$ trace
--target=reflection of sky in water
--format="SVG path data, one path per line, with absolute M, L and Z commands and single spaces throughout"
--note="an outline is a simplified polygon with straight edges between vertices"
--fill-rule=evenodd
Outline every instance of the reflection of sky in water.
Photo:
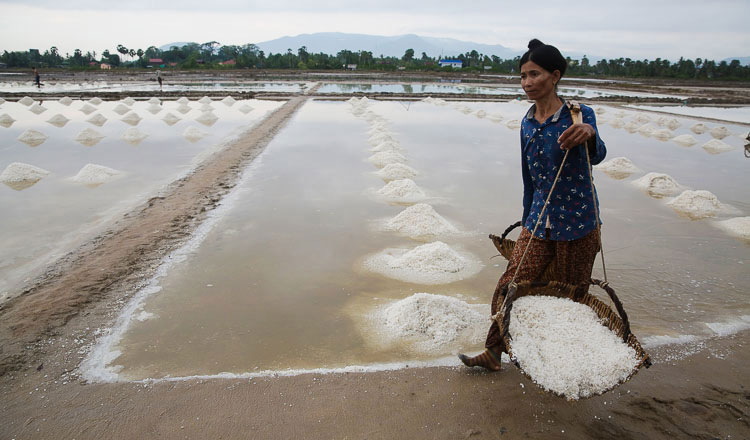
M 477 255 L 486 266 L 477 276 L 444 286 L 425 286 L 403 283 L 357 270 L 358 259 L 387 247 L 413 247 L 420 243 L 371 229 L 372 220 L 392 218 L 404 208 L 381 203 L 370 194 L 383 185 L 368 162 L 367 123 L 350 115 L 348 103 L 309 102 L 268 146 L 261 160 L 241 186 L 235 202 L 186 261 L 174 267 L 161 282 L 163 290 L 147 301 L 144 310 L 159 318 L 135 323 L 119 346 L 125 375 L 136 378 L 251 371 L 258 369 L 333 367 L 440 357 L 471 345 L 462 341 L 430 355 L 412 352 L 403 345 L 378 345 L 379 338 L 367 324 L 367 317 L 380 306 L 422 291 L 452 296 L 471 302 L 487 304 L 506 262 L 490 258 L 496 253 L 486 234 L 499 233 L 521 216 L 521 189 L 518 131 L 449 107 L 417 102 L 406 107 L 396 102 L 373 102 L 369 108 L 387 118 L 411 165 L 420 173 L 414 181 L 429 194 L 438 198 L 433 204 L 437 212 L 472 235 L 444 240 Z M 713 227 L 711 220 L 691 221 L 680 217 L 662 201 L 650 198 L 629 183 L 643 172 L 618 181 L 596 170 L 596 180 L 602 206 L 609 281 L 624 304 L 636 334 L 643 339 L 650 336 L 712 335 L 708 323 L 739 323 L 750 311 L 746 298 L 748 246 Z M 600 130 L 611 157 L 626 156 L 645 172 L 665 172 L 685 186 L 712 191 L 720 199 L 750 216 L 750 204 L 746 195 L 750 174 L 740 149 L 720 155 L 709 155 L 698 146 L 711 139 L 708 134 L 696 135 L 699 144 L 689 149 L 602 124 Z M 522 117 L 528 106 L 515 103 L 470 102 L 462 104 L 510 119 Z M 674 135 L 689 133 L 693 120 L 677 117 L 681 124 Z M 593 277 L 602 278 L 601 267 L 597 259 Z M 600 106 L 610 118 L 618 109 Z M 725 141 L 739 148 L 739 138 Z
M 653 111 L 670 113 L 683 115 L 717 119 L 750 124 L 750 107 L 734 107 L 730 108 L 722 107 L 698 107 L 676 106 L 655 106 L 633 105 L 627 105 L 628 108 L 641 109 Z
M 43 87 L 39 90 L 31 81 L 25 82 L 0 82 L 0 92 L 27 93 L 60 93 L 81 91 L 92 92 L 127 92 L 160 91 L 159 85 L 155 80 L 130 83 L 110 83 L 102 81 L 78 83 L 47 81 L 42 78 Z M 194 91 L 236 93 L 241 91 L 300 93 L 309 87 L 309 83 L 291 82 L 215 82 L 211 81 L 201 82 L 172 82 L 170 76 L 165 76 L 162 90 L 166 92 Z
M 87 115 L 80 111 L 83 101 L 75 101 L 67 107 L 55 101 L 44 101 L 45 112 L 36 116 L 23 104 L 7 102 L 0 107 L 0 114 L 6 113 L 16 120 L 9 128 L 0 127 L 0 173 L 12 162 L 23 162 L 52 172 L 27 190 L 17 191 L 5 185 L 0 185 L 0 296 L 14 283 L 22 279 L 26 272 L 52 258 L 120 212 L 138 202 L 189 169 L 195 157 L 209 150 L 237 128 L 254 123 L 268 111 L 279 106 L 279 101 L 237 101 L 231 108 L 218 101 L 211 104 L 218 119 L 211 127 L 195 121 L 201 114 L 199 102 L 190 102 L 192 110 L 185 115 L 177 111 L 178 103 L 165 101 L 159 114 L 150 113 L 146 102 L 138 102 L 131 107 L 142 119 L 136 128 L 149 136 L 134 147 L 120 138 L 129 127 L 113 109 L 120 102 L 104 102 L 97 106 L 97 112 Z M 69 181 L 87 163 L 102 165 L 122 172 L 122 177 L 92 189 Z M 34 129 L 49 136 L 43 144 L 33 148 L 15 139 L 27 129 Z M 73 139 L 86 127 L 106 136 L 97 144 L 88 148 Z M 209 135 L 194 143 L 187 141 L 182 135 L 186 128 L 192 126 Z M 45 122 L 59 113 L 71 120 L 63 127 L 57 127 Z M 96 114 L 104 116 L 107 120 L 101 128 L 85 121 Z M 160 120 L 169 112 L 180 118 L 179 122 L 171 126 Z M 256 109 L 245 115 L 239 110 L 246 102 Z

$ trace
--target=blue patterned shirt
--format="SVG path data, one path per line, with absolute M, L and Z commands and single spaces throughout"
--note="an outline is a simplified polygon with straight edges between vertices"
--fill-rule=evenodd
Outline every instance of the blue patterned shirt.
M 529 231 L 533 230 L 563 158 L 565 151 L 561 150 L 557 140 L 562 133 L 572 125 L 572 115 L 564 101 L 562 107 L 543 123 L 539 123 L 534 117 L 536 106 L 531 107 L 522 121 L 521 131 L 522 171 L 524 190 L 522 223 Z M 545 214 L 549 221 L 550 235 L 545 235 L 546 219 L 542 219 L 535 235 L 539 238 L 560 241 L 569 241 L 581 238 L 596 228 L 595 210 L 589 177 L 585 146 L 580 145 L 571 149 Z M 582 120 L 596 130 L 596 137 L 587 142 L 592 166 L 600 163 L 606 155 L 606 146 L 599 136 L 594 112 L 590 107 L 581 105 Z

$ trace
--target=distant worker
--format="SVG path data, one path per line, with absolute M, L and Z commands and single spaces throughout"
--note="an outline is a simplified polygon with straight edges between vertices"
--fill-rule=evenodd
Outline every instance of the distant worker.
M 36 67 L 33 67 L 33 69 L 34 81 L 37 86 L 40 89 L 41 88 L 40 75 Z
M 163 79 L 162 79 L 160 70 L 157 70 L 156 72 L 157 80 L 159 84 L 160 88 L 160 91 L 164 90 L 162 89 Z

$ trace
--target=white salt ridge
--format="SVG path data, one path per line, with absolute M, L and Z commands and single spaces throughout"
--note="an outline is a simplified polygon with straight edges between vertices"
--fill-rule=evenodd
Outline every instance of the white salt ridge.
M 378 168 L 382 168 L 389 164 L 398 163 L 403 163 L 407 161 L 405 157 L 399 153 L 391 150 L 387 150 L 376 153 L 368 158 L 367 160 Z
M 161 104 L 161 100 L 155 97 L 153 97 L 148 100 L 147 99 L 147 103 L 151 104 L 152 105 L 157 105 Z
M 132 106 L 136 101 L 132 98 L 131 97 L 127 97 L 123 99 L 122 102 L 123 103 L 128 106 Z
M 616 179 L 622 179 L 627 177 L 634 173 L 641 172 L 641 170 L 629 159 L 625 157 L 617 157 L 596 165 L 595 168 L 601 170 L 610 176 Z
M 744 240 L 750 240 L 750 216 L 746 217 L 738 217 L 715 222 L 715 225 L 729 234 Z
M 387 277 L 406 282 L 428 285 L 446 284 L 462 280 L 476 275 L 481 268 L 481 264 L 470 254 L 460 254 L 448 245 L 439 241 L 416 247 L 410 250 L 390 248 L 382 251 L 365 259 L 364 268 Z
M 691 127 L 691 131 L 692 131 L 696 134 L 702 134 L 709 130 L 708 126 L 702 123 L 697 123 Z
M 236 102 L 236 101 L 233 97 L 229 96 L 228 96 L 223 99 L 220 101 L 224 104 L 228 107 L 229 107 L 233 106 Z
M 472 345 L 480 342 L 488 322 L 486 315 L 486 305 L 467 303 L 459 299 L 443 295 L 424 293 L 416 293 L 408 297 L 382 307 L 375 312 L 372 321 L 378 328 L 378 332 L 385 340 L 401 343 L 408 341 L 410 349 L 423 353 L 436 353 L 454 349 L 458 345 Z
M 85 146 L 93 146 L 100 142 L 105 136 L 98 132 L 90 128 L 86 128 L 77 135 L 74 139 Z
M 189 103 L 189 99 L 183 96 L 176 100 L 177 103 L 180 104 L 185 104 Z
M 380 178 L 387 182 L 395 180 L 405 179 L 414 177 L 419 173 L 413 168 L 401 163 L 392 163 L 387 165 L 375 173 Z
M 183 133 L 183 137 L 189 141 L 193 143 L 197 142 L 199 140 L 208 135 L 208 134 L 204 132 L 193 126 L 189 126 Z
M 390 133 L 381 132 L 373 135 L 368 138 L 368 141 L 373 145 L 379 144 L 379 143 L 388 141 L 393 142 L 395 142 L 394 138 L 392 137 Z
M 135 127 L 131 127 L 126 130 L 121 136 L 122 140 L 132 145 L 137 145 L 145 139 L 148 135 L 141 132 Z
M 138 114 L 132 111 L 131 111 L 120 120 L 132 126 L 136 126 L 142 119 Z
M 129 107 L 122 103 L 118 103 L 113 109 L 113 111 L 121 116 L 130 111 Z
M 419 203 L 406 208 L 400 213 L 386 223 L 386 230 L 395 231 L 414 239 L 426 239 L 440 236 L 453 235 L 459 232 L 450 222 L 436 212 L 432 206 L 423 203 Z
M 521 124 L 520 120 L 516 119 L 514 119 L 507 121 L 506 124 L 505 124 L 507 128 L 515 130 L 515 129 L 519 129 L 521 128 Z
M 59 127 L 63 127 L 71 120 L 61 114 L 56 114 L 56 115 L 47 120 L 46 122 L 54 126 Z
M 732 133 L 724 126 L 717 126 L 713 128 L 710 131 L 711 136 L 715 138 L 716 139 L 722 139 L 730 135 Z
M 89 163 L 82 168 L 75 176 L 71 178 L 72 181 L 94 187 L 105 183 L 120 174 L 120 172 L 114 169 L 104 166 Z
M 85 103 L 79 110 L 85 114 L 88 115 L 96 111 L 97 110 L 96 107 L 93 106 L 87 103 Z
M 88 122 L 92 124 L 100 127 L 104 125 L 104 124 L 107 120 L 108 119 L 99 113 L 97 113 L 91 117 L 86 120 Z
M 683 134 L 672 138 L 672 141 L 682 146 L 689 147 L 696 144 L 698 142 L 697 141 L 692 135 L 688 134 Z
M 413 203 L 421 201 L 427 197 L 421 188 L 420 189 L 412 179 L 404 179 L 394 180 L 387 183 L 384 187 L 377 191 L 380 196 L 384 197 L 387 201 L 397 203 Z
M 25 106 L 29 106 L 33 104 L 35 102 L 34 99 L 31 98 L 27 96 L 25 96 L 19 100 L 17 102 Z
M 38 103 L 34 103 L 29 107 L 29 111 L 30 111 L 35 114 L 40 114 L 48 110 L 47 109 L 47 108 L 43 106 Z
M 191 111 L 192 109 L 189 105 L 185 104 L 180 104 L 180 106 L 178 106 L 176 110 L 181 113 L 184 114 L 185 114 Z
M 702 147 L 705 151 L 711 154 L 718 154 L 734 150 L 734 147 L 731 146 L 718 139 L 712 139 L 704 144 Z
M 198 100 L 199 103 L 204 104 L 209 104 L 213 101 L 208 96 L 204 96 Z
M 195 120 L 200 123 L 207 126 L 211 126 L 219 119 L 211 112 L 205 112 L 195 119 Z
M 59 103 L 63 105 L 68 106 L 74 101 L 72 99 L 66 96 L 58 100 L 58 104 Z
M 671 130 L 675 130 L 681 126 L 680 122 L 676 119 L 662 116 L 657 119 L 657 124 L 660 126 L 665 127 L 665 126 Z
M 169 112 L 161 119 L 168 125 L 171 126 L 175 124 L 182 119 Z
M 674 199 L 668 202 L 668 205 L 672 207 L 678 213 L 692 219 L 701 219 L 715 216 L 723 207 L 716 196 L 710 192 L 705 190 L 686 190 Z
M 36 130 L 28 129 L 18 136 L 17 140 L 18 140 L 32 147 L 35 147 L 40 145 L 49 137 L 44 134 Z
M 395 141 L 383 141 L 368 150 L 374 153 L 388 151 L 401 152 L 402 150 L 399 144 Z
M 632 182 L 636 186 L 643 190 L 652 197 L 659 198 L 670 196 L 678 192 L 682 187 L 670 176 L 666 174 L 652 172 Z
M 238 110 L 244 114 L 246 114 L 250 112 L 255 109 L 253 107 L 247 104 L 243 104 Z
M 636 352 L 602 324 L 591 308 L 568 299 L 546 296 L 525 296 L 514 301 L 510 319 L 511 353 L 523 371 L 531 377 L 533 381 L 546 390 L 564 396 L 570 400 L 601 394 L 627 379 L 633 374 L 638 363 Z
M 6 128 L 10 127 L 15 121 L 11 116 L 6 113 L 1 115 L 0 116 L 0 125 Z
M 16 190 L 20 190 L 25 189 L 35 184 L 50 173 L 49 171 L 29 164 L 17 162 L 13 162 L 6 167 L 4 171 L 0 175 L 0 182 Z

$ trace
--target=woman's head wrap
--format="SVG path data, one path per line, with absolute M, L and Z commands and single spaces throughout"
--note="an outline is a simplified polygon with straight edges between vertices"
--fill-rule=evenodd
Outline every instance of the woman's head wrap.
M 531 61 L 535 63 L 551 73 L 559 69 L 561 78 L 564 74 L 567 67 L 567 62 L 558 49 L 551 45 L 547 45 L 536 39 L 532 39 L 528 45 L 528 50 L 520 59 L 519 67 L 529 61 Z

